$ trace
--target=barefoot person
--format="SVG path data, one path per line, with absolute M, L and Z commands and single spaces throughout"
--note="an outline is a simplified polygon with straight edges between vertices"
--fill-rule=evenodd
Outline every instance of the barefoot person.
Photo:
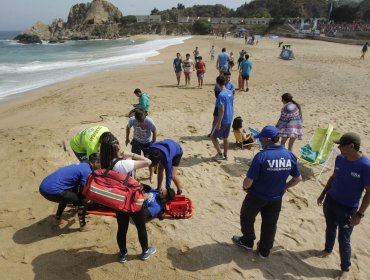
M 211 57 L 211 61 L 215 61 L 214 60 L 216 49 L 213 44 L 209 53 Z
M 105 137 L 102 138 L 100 150 L 100 157 L 101 167 L 105 169 L 109 168 L 115 160 L 122 157 L 122 160 L 119 161 L 114 165 L 113 170 L 124 174 L 128 174 L 137 169 L 148 167 L 152 162 L 148 159 L 134 153 L 125 153 L 120 151 L 120 146 L 118 140 L 112 133 L 108 133 Z M 117 234 L 117 241 L 120 251 L 118 257 L 119 263 L 127 263 L 128 251 L 126 244 L 126 239 L 130 218 L 131 218 L 135 225 L 137 230 L 138 236 L 142 251 L 140 258 L 143 260 L 147 260 L 150 256 L 156 252 L 156 246 L 148 246 L 148 237 L 146 227 L 146 222 L 144 212 L 143 208 L 140 212 L 128 212 L 116 211 L 116 215 L 118 227 Z
M 368 51 L 368 42 L 366 42 L 362 48 L 361 54 L 362 52 L 360 59 L 364 60 L 365 56 Z
M 216 69 L 220 70 L 219 71 L 220 76 L 221 75 L 226 72 L 229 71 L 229 55 L 226 51 L 226 48 L 222 48 L 221 52 L 218 56 L 218 58 L 216 64 Z
M 222 90 L 218 95 L 216 102 L 217 112 L 217 119 L 214 125 L 210 136 L 214 146 L 218 154 L 213 158 L 216 160 L 228 160 L 228 148 L 229 144 L 228 137 L 229 137 L 231 124 L 233 120 L 234 108 L 234 93 L 225 87 L 226 81 L 225 77 L 223 75 L 219 75 L 216 80 L 217 86 Z M 224 153 L 222 153 L 218 139 L 218 138 L 223 140 L 224 148 Z
M 174 70 L 177 80 L 177 84 L 179 87 L 180 83 L 181 76 L 182 70 L 182 61 L 181 54 L 177 52 L 176 57 L 173 62 L 173 66 Z
M 198 84 L 198 88 L 202 89 L 203 83 L 204 75 L 206 71 L 206 66 L 204 62 L 202 60 L 202 56 L 198 56 L 195 66 L 195 68 L 197 72 Z
M 255 218 L 260 212 L 262 219 L 260 239 L 257 245 L 257 249 L 258 253 L 261 258 L 267 258 L 273 245 L 276 233 L 278 220 L 282 205 L 282 198 L 286 190 L 296 185 L 301 181 L 301 177 L 296 158 L 293 153 L 278 144 L 279 139 L 278 134 L 278 130 L 273 126 L 265 126 L 259 134 L 254 137 L 261 139 L 263 150 L 255 155 L 243 183 L 243 189 L 247 194 L 242 204 L 240 218 L 242 236 L 233 236 L 232 241 L 238 245 L 246 249 L 252 249 L 256 238 L 254 228 Z M 287 182 L 288 176 L 293 177 Z
M 100 162 L 97 154 L 92 154 L 89 158 L 89 162 L 82 162 L 79 164 L 75 164 L 63 167 L 49 175 L 44 179 L 40 185 L 39 190 L 42 196 L 48 200 L 54 202 L 59 203 L 55 217 L 55 224 L 58 225 L 62 223 L 62 214 L 68 204 L 72 204 L 81 207 L 83 210 L 87 203 L 81 193 L 86 181 L 87 176 L 93 171 L 91 170 L 100 168 Z M 80 226 L 80 231 L 86 231 L 87 229 L 84 211 L 78 215 Z
M 185 78 L 185 86 L 188 85 L 190 85 L 190 82 L 192 71 L 196 70 L 194 68 L 194 64 L 193 60 L 190 59 L 190 54 L 186 54 L 186 58 L 187 59 L 183 60 L 183 66 Z
M 128 116 L 131 117 L 134 115 L 136 109 L 138 109 L 142 110 L 147 114 L 149 113 L 150 105 L 150 97 L 148 93 L 143 92 L 138 88 L 137 87 L 134 91 L 134 93 L 139 99 L 139 103 L 137 104 L 133 104 L 134 109 L 133 109 L 129 112 Z
M 301 106 L 297 102 L 293 100 L 293 96 L 289 93 L 285 93 L 280 97 L 284 105 L 281 111 L 280 117 L 276 125 L 279 131 L 279 137 L 281 137 L 281 144 L 285 146 L 286 141 L 289 139 L 288 148 L 291 152 L 292 151 L 294 143 L 296 139 L 302 139 L 303 133 L 302 131 L 303 127 L 303 120 Z
M 248 92 L 249 90 L 249 81 L 252 68 L 252 63 L 249 58 L 249 55 L 247 54 L 246 53 L 245 58 L 240 64 L 240 73 L 241 71 L 243 81 L 245 81 L 246 88 L 245 91 Z
M 325 257 L 332 253 L 334 247 L 337 231 L 338 230 L 339 251 L 340 255 L 342 275 L 340 279 L 348 279 L 351 262 L 351 235 L 354 227 L 360 223 L 370 203 L 370 160 L 360 152 L 361 139 L 356 133 L 346 133 L 337 142 L 341 154 L 336 157 L 334 173 L 329 179 L 326 186 L 317 200 L 319 206 L 323 204 L 323 210 L 326 222 L 325 248 L 320 257 Z M 360 204 L 360 202 L 364 189 L 365 193 Z
M 180 164 L 183 153 L 182 149 L 180 145 L 174 141 L 170 139 L 165 139 L 165 140 L 158 142 L 152 144 L 149 148 L 148 152 L 149 158 L 152 162 L 152 166 L 158 166 L 157 188 L 161 189 L 165 171 L 166 177 L 165 185 L 166 189 L 170 189 L 172 180 L 174 182 L 177 189 L 177 194 L 182 194 L 182 186 L 177 174 L 177 170 Z

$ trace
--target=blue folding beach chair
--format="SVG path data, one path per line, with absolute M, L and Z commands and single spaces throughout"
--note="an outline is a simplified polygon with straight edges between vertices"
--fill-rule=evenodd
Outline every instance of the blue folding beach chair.
M 248 129 L 254 136 L 255 136 L 259 134 L 260 132 L 259 130 L 251 128 L 250 126 Z M 262 148 L 262 144 L 259 138 L 257 138 L 256 140 L 257 144 L 261 147 L 259 148 Z

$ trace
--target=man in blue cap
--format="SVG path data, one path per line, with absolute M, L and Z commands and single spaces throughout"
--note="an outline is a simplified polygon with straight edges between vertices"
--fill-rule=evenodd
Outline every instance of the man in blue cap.
M 261 212 L 262 221 L 260 239 L 257 250 L 261 258 L 265 258 L 269 256 L 275 237 L 279 215 L 281 210 L 282 198 L 286 190 L 298 184 L 301 180 L 300 172 L 298 168 L 297 159 L 292 152 L 288 150 L 283 146 L 279 144 L 278 129 L 273 126 L 265 126 L 262 130 L 255 138 L 259 138 L 262 144 L 263 149 L 255 156 L 248 171 L 243 183 L 243 189 L 247 194 L 242 205 L 240 219 L 242 236 L 233 236 L 233 242 L 246 249 L 252 249 L 256 238 L 254 230 L 255 217 Z M 293 177 L 287 182 L 288 176 Z
M 326 222 L 326 235 L 325 250 L 320 254 L 321 258 L 330 255 L 334 247 L 337 231 L 338 229 L 338 236 L 342 275 L 339 279 L 347 279 L 351 263 L 351 247 L 350 240 L 353 229 L 353 227 L 359 224 L 364 216 L 364 214 L 370 203 L 370 160 L 360 152 L 361 141 L 359 135 L 350 132 L 344 134 L 339 140 L 334 142 L 337 144 L 341 154 L 336 157 L 334 173 L 329 179 L 326 186 L 317 200 L 318 205 L 323 205 L 323 210 Z M 365 194 L 360 202 L 364 189 Z

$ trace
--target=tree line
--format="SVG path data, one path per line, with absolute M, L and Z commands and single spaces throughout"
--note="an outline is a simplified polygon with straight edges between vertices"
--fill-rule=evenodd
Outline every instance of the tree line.
M 370 0 L 357 1 L 353 0 L 264 0 L 256 0 L 242 5 L 235 10 L 231 9 L 219 4 L 213 5 L 195 5 L 191 7 L 185 7 L 185 5 L 180 3 L 175 7 L 166 10 L 160 11 L 155 7 L 151 12 L 152 15 L 161 15 L 163 21 L 173 22 L 177 22 L 178 17 L 238 17 L 247 18 L 255 17 L 259 18 L 263 17 L 267 18 L 274 17 L 272 18 L 300 17 L 309 18 L 320 17 L 328 18 L 331 9 L 330 18 L 336 22 L 344 22 L 361 21 L 370 22 Z M 333 4 L 332 9 L 330 4 Z

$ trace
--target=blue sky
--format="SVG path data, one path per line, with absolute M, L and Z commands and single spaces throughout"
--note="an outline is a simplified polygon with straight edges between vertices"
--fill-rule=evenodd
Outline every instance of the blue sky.
M 36 21 L 40 20 L 48 24 L 49 24 L 56 18 L 61 18 L 66 20 L 71 6 L 77 3 L 89 2 L 91 1 L 75 0 L 7 0 L 2 2 L 0 12 L 0 30 L 23 30 L 32 26 Z M 181 3 L 188 7 L 197 4 L 223 4 L 230 8 L 234 9 L 249 1 L 243 0 L 232 0 L 228 1 L 222 0 L 111 0 L 112 3 L 119 8 L 124 15 L 132 14 L 137 15 L 142 15 L 149 14 L 153 8 L 157 8 L 161 10 L 177 6 L 177 3 Z

